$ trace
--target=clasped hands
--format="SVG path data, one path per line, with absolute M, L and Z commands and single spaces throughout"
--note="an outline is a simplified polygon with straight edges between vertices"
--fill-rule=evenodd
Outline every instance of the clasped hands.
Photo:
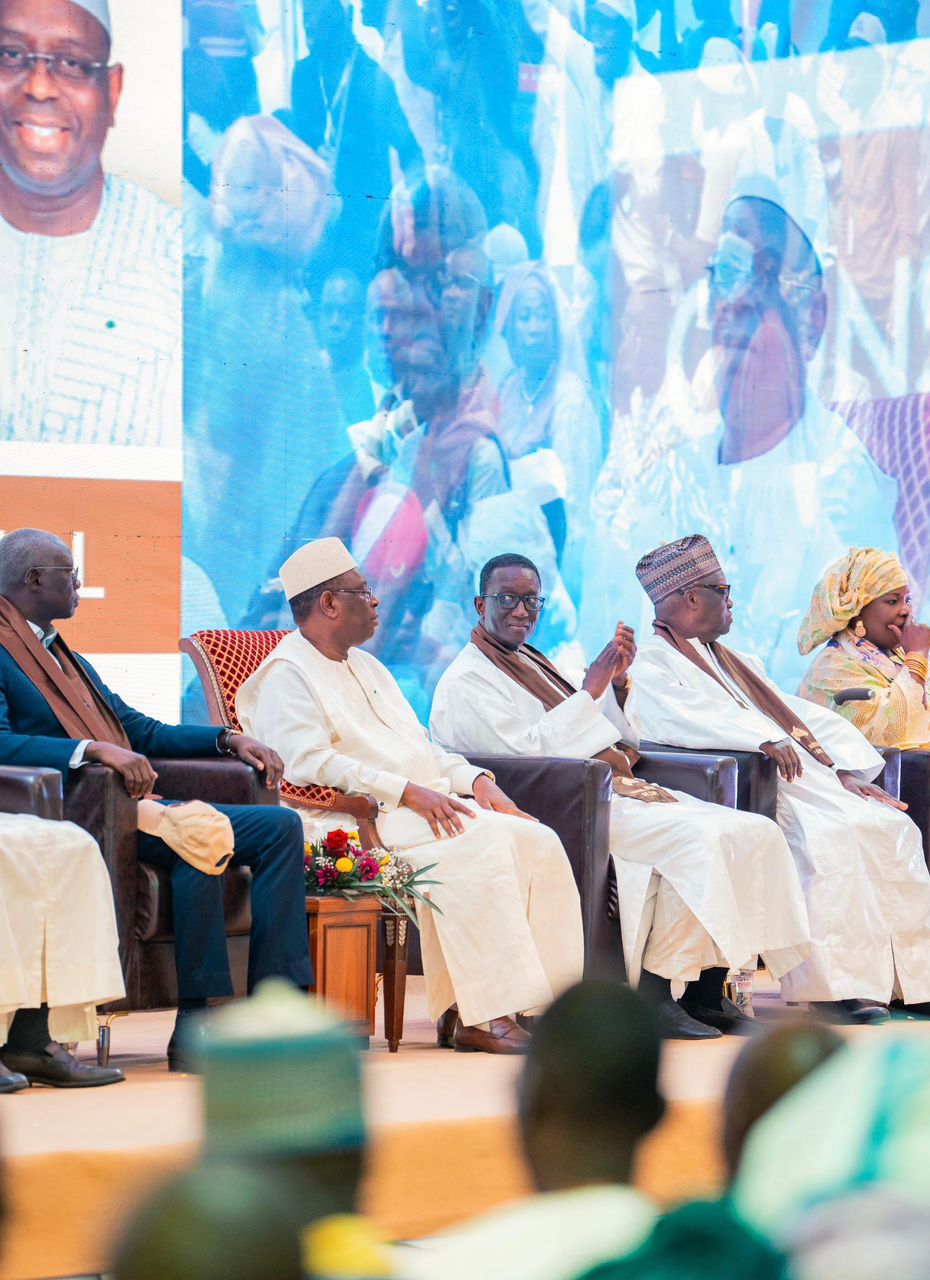
M 760 749 L 762 753 L 775 761 L 781 777 L 790 783 L 803 774 L 803 767 L 800 756 L 791 738 L 786 737 L 777 741 L 768 741 L 761 744 Z M 907 805 L 893 797 L 875 784 L 863 782 L 848 770 L 837 770 L 836 775 L 842 786 L 851 793 L 867 800 L 872 799 L 902 811 L 906 811 Z
M 636 654 L 634 630 L 620 621 L 617 625 L 613 637 L 593 661 L 588 668 L 581 686 L 596 701 L 606 692 L 608 686 L 613 685 L 619 697 L 623 693 L 627 674 Z
M 159 799 L 154 790 L 158 774 L 144 755 L 111 743 L 93 741 L 86 747 L 85 760 L 106 765 L 122 777 L 126 790 L 130 797 L 137 800 L 146 797 Z M 240 734 L 229 737 L 228 749 L 231 754 L 265 774 L 265 786 L 270 790 L 276 789 L 283 776 L 283 762 L 277 753 L 253 738 Z
M 427 820 L 435 837 L 440 840 L 444 836 L 452 837 L 463 834 L 466 828 L 461 818 L 474 819 L 475 813 L 457 797 L 408 781 L 399 802 Z M 535 818 L 519 809 L 500 787 L 486 775 L 479 775 L 473 785 L 474 799 L 481 808 L 523 818 L 536 823 Z

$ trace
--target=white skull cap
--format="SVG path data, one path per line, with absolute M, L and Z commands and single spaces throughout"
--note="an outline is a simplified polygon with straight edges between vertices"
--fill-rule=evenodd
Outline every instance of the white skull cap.
M 320 584 L 357 567 L 357 562 L 339 538 L 331 537 L 312 541 L 299 548 L 282 565 L 279 574 L 282 587 L 288 600 Z
M 97 20 L 109 35 L 112 36 L 112 28 L 108 0 L 71 0 L 72 3 L 84 10 Z

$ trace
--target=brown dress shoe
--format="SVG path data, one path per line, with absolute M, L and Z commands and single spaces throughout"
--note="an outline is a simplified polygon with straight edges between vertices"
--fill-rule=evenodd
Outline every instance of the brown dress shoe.
M 461 1052 L 485 1052 L 495 1054 L 522 1054 L 526 1052 L 531 1039 L 529 1033 L 524 1030 L 509 1016 L 494 1018 L 490 1023 L 490 1029 L 485 1031 L 473 1026 L 464 1026 L 460 1018 L 457 1019 L 453 1038 L 455 1050 Z

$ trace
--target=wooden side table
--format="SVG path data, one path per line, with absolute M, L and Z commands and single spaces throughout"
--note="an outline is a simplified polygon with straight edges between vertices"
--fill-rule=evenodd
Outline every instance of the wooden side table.
M 306 897 L 310 956 L 314 968 L 315 984 L 311 990 L 333 1006 L 364 1035 L 373 1036 L 375 1028 L 377 933 L 382 913 L 381 900 L 373 895 L 350 900 L 334 896 Z

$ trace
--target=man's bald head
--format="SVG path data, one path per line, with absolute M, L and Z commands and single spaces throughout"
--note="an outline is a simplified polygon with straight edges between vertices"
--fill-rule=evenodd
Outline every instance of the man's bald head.
M 844 1045 L 844 1041 L 836 1031 L 820 1023 L 796 1021 L 777 1026 L 754 1038 L 744 1047 L 733 1065 L 724 1096 L 723 1145 L 729 1175 L 731 1179 L 736 1173 L 748 1135 L 753 1127 L 780 1099 Z
M 30 528 L 23 528 L 9 532 L 0 539 L 0 594 L 9 598 L 23 586 L 29 569 L 47 563 L 49 554 L 70 556 L 69 549 L 62 539 L 47 531 Z

